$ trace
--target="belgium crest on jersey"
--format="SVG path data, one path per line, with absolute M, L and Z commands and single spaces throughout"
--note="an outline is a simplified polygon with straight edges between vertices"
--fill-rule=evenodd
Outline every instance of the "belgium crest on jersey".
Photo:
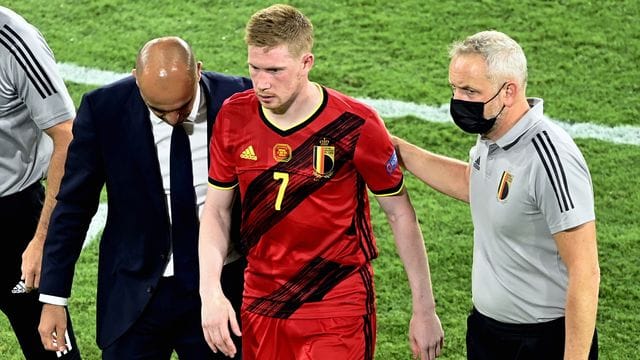
M 497 197 L 499 201 L 504 201 L 507 197 L 509 193 L 511 186 L 513 178 L 513 175 L 511 174 L 507 171 L 503 171 L 503 173 L 500 180 L 497 193 Z
M 330 141 L 324 137 L 319 143 L 319 145 L 314 146 L 313 155 L 313 166 L 315 175 L 319 177 L 329 177 L 333 174 L 333 170 L 335 157 L 335 147 L 329 145 Z

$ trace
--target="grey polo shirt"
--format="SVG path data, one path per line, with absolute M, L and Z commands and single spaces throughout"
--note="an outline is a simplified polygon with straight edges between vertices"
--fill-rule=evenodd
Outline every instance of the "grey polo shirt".
M 566 132 L 543 117 L 543 99 L 529 99 L 531 109 L 505 135 L 495 142 L 480 137 L 470 152 L 470 202 L 474 228 L 474 244 L 472 278 L 473 304 L 480 313 L 499 321 L 509 323 L 534 323 L 547 321 L 564 316 L 568 279 L 566 266 L 561 260 L 552 234 L 567 230 L 595 219 L 592 185 L 589 171 L 580 150 Z
M 75 108 L 60 75 L 52 52 L 39 31 L 14 12 L 4 7 L 0 7 L 0 197 L 12 194 L 22 190 L 45 176 L 53 147 L 52 141 L 43 131 L 63 121 L 74 118 Z

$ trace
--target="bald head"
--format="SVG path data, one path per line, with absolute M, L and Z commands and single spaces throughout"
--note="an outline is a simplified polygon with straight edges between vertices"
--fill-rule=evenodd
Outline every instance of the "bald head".
M 142 47 L 139 52 L 136 61 L 136 68 L 139 74 L 141 72 L 145 75 L 157 77 L 161 79 L 165 79 L 178 72 L 186 72 L 195 74 L 196 66 L 196 62 L 191 47 L 182 39 L 178 37 L 163 37 L 151 40 Z
M 174 124 L 178 122 L 185 111 L 190 110 L 189 104 L 195 96 L 197 84 L 200 78 L 200 63 L 196 61 L 191 47 L 183 40 L 177 37 L 164 37 L 151 40 L 141 48 L 136 59 L 136 67 L 132 72 L 135 78 L 143 98 L 151 110 L 166 121 Z M 174 116 L 168 116 L 175 112 Z

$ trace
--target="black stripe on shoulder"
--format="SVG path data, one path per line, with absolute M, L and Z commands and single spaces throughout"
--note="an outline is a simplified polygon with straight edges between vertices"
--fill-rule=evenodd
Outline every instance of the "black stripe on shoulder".
M 572 200 L 569 190 L 567 177 L 562 163 L 557 151 L 547 132 L 548 131 L 542 131 L 553 153 L 559 168 L 562 180 L 561 186 L 564 191 L 569 202 L 570 208 L 572 209 L 575 207 Z
M 0 31 L 0 43 L 10 51 L 20 66 L 21 66 L 31 82 L 43 99 L 56 93 L 57 92 L 51 80 L 40 63 L 24 40 L 9 26 L 5 24 Z
M 574 206 L 569 192 L 567 179 L 560 159 L 556 149 L 547 132 L 543 131 L 535 135 L 532 140 L 533 145 L 544 167 L 555 194 L 559 207 L 560 211 L 564 212 L 574 208 Z

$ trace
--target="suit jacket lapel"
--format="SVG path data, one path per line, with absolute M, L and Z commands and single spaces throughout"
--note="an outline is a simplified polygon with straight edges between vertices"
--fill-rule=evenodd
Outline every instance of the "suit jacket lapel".
M 213 95 L 215 92 L 217 84 L 209 79 L 203 75 L 201 78 L 200 83 L 202 85 L 203 93 L 203 101 L 205 101 L 207 110 L 207 139 L 210 139 L 212 134 L 213 126 L 217 112 L 214 108 L 215 105 Z
M 203 75 L 201 77 L 200 84 L 202 85 L 203 93 L 203 101 L 205 101 L 207 110 L 207 141 L 209 142 L 211 138 L 216 115 L 219 109 L 219 105 L 215 108 L 216 104 L 214 103 L 216 100 L 213 96 L 216 90 L 217 84 L 215 81 L 212 81 Z M 211 153 L 207 152 L 207 165 L 211 164 L 210 163 L 210 154 Z

